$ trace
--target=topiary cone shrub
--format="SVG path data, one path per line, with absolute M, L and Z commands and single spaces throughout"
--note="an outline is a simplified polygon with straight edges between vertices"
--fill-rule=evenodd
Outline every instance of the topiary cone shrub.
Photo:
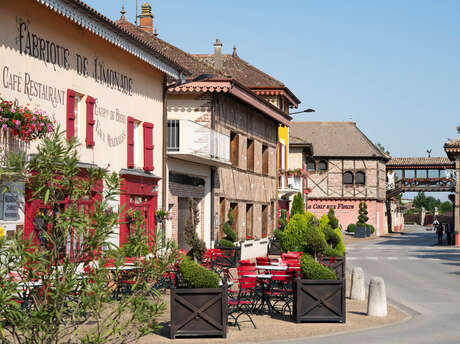
M 228 247 L 232 248 L 236 245 L 233 243 L 237 241 L 237 235 L 233 228 L 234 220 L 232 209 L 229 209 L 228 214 L 228 220 L 223 225 L 223 231 L 225 234 L 227 236 L 219 240 L 219 246 L 224 247 Z
M 339 222 L 335 215 L 335 212 L 333 208 L 331 207 L 329 210 L 327 215 L 329 219 L 329 225 L 334 229 L 339 227 Z
M 359 207 L 359 213 L 357 226 L 359 226 L 364 227 L 369 219 L 367 215 L 368 215 L 367 206 L 366 202 L 362 201 L 364 202 L 360 202 Z
M 305 208 L 302 195 L 299 191 L 294 197 L 291 209 L 291 214 L 290 212 L 291 217 L 292 217 L 297 214 L 305 214 Z
M 187 288 L 219 288 L 219 278 L 218 274 L 214 272 L 209 270 L 191 260 L 190 257 L 185 257 L 179 266 L 179 270 L 182 277 L 185 283 Z

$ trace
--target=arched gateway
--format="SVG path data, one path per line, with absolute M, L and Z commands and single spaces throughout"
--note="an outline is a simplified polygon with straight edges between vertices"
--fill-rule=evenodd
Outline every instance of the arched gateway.
M 449 158 L 455 165 L 455 172 L 457 177 L 455 187 L 455 204 L 454 208 L 455 218 L 455 245 L 460 247 L 460 205 L 459 207 L 460 201 L 459 197 L 460 187 L 460 138 L 449 140 L 446 144 L 445 142 L 444 148 Z M 460 134 L 460 127 L 457 127 L 457 130 Z

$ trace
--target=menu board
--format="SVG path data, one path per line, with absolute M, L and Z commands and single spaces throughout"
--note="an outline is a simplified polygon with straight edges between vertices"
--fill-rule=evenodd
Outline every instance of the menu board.
M 3 219 L 6 220 L 17 220 L 18 218 L 18 207 L 17 200 L 14 194 L 13 194 L 9 192 L 5 192 L 3 196 Z

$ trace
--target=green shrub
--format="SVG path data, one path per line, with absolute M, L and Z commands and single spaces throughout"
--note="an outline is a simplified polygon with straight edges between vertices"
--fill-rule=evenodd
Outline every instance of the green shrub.
M 329 225 L 324 228 L 323 232 L 325 236 L 325 239 L 327 243 L 330 247 L 334 248 L 337 246 L 341 239 L 337 233 L 336 233 Z
M 234 242 L 231 241 L 225 238 L 218 240 L 218 246 L 223 247 L 232 248 L 236 247 L 235 246 Z
M 331 207 L 329 210 L 327 215 L 329 219 L 329 225 L 334 229 L 339 227 L 339 222 L 335 215 L 335 212 L 333 208 Z
M 369 219 L 367 215 L 368 215 L 367 206 L 366 202 L 362 201 L 364 202 L 360 202 L 359 207 L 359 213 L 357 225 L 358 226 L 364 227 Z
M 326 240 L 326 236 L 325 231 L 328 229 L 326 229 L 329 225 L 329 219 L 327 215 L 325 214 L 320 218 L 318 228 L 319 226 L 320 233 L 325 240 Z
M 305 214 L 305 208 L 303 198 L 301 193 L 299 191 L 294 197 L 291 209 L 291 217 L 297 214 Z
M 304 254 L 301 258 L 300 263 L 301 270 L 304 279 L 319 280 L 317 279 L 332 280 L 336 280 L 337 278 L 334 272 L 328 268 L 322 265 L 316 261 L 310 256 L 308 254 Z
M 302 251 L 314 257 L 318 257 L 322 255 L 323 251 L 327 248 L 327 244 L 325 240 L 322 236 L 320 231 L 318 227 L 313 225 L 308 225 L 306 229 L 303 243 L 302 247 Z
M 345 231 L 352 233 L 354 233 L 356 225 L 354 224 L 350 224 L 347 226 L 347 230 Z
M 280 231 L 284 231 L 285 227 L 286 227 L 288 222 L 287 219 L 287 211 L 283 209 L 281 210 L 280 211 L 280 215 L 278 221 L 278 228 Z
M 307 212 L 306 214 L 298 214 L 291 216 L 289 221 L 285 229 L 282 233 L 281 241 L 281 245 L 283 252 L 292 251 L 299 248 L 303 247 L 306 239 L 305 236 L 307 226 L 315 226 L 317 222 L 316 217 L 311 213 Z
M 324 250 L 323 255 L 325 257 L 341 257 L 344 255 L 336 249 L 329 247 L 328 247 Z
M 367 224 L 367 227 L 371 228 L 370 229 L 371 234 L 373 234 L 375 231 L 375 227 L 372 225 Z
M 275 229 L 274 231 L 274 235 L 275 239 L 280 240 L 281 240 L 283 233 L 283 231 L 279 229 Z
M 342 235 L 342 232 L 340 228 L 336 228 L 334 231 L 336 232 L 340 239 L 339 243 L 335 246 L 335 250 L 336 250 L 341 253 L 342 257 L 345 253 L 345 249 L 346 250 Z
M 224 223 L 222 229 L 226 236 L 219 241 L 219 245 L 225 247 L 235 247 L 234 242 L 238 241 L 237 240 L 237 235 L 233 228 L 234 220 L 232 209 L 229 209 L 227 216 L 228 216 L 228 220 Z M 223 243 L 222 245 L 220 244 Z
M 210 271 L 198 264 L 192 261 L 189 257 L 185 257 L 179 266 L 180 272 L 186 283 L 189 288 L 219 288 L 219 277 L 217 273 Z

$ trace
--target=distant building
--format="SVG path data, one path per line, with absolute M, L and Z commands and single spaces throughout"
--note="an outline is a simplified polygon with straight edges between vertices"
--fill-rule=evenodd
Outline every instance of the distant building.
M 357 222 L 359 203 L 365 201 L 367 205 L 369 223 L 375 227 L 378 236 L 386 231 L 385 207 L 386 193 L 386 173 L 385 164 L 390 158 L 376 147 L 353 122 L 291 122 L 290 166 L 295 167 L 306 167 L 308 175 L 306 186 L 308 192 L 306 196 L 306 209 L 319 217 L 328 212 L 330 206 L 334 209 L 340 224 L 345 229 L 349 224 Z M 304 146 L 293 144 L 294 140 L 311 143 L 313 148 L 313 154 L 309 153 Z

